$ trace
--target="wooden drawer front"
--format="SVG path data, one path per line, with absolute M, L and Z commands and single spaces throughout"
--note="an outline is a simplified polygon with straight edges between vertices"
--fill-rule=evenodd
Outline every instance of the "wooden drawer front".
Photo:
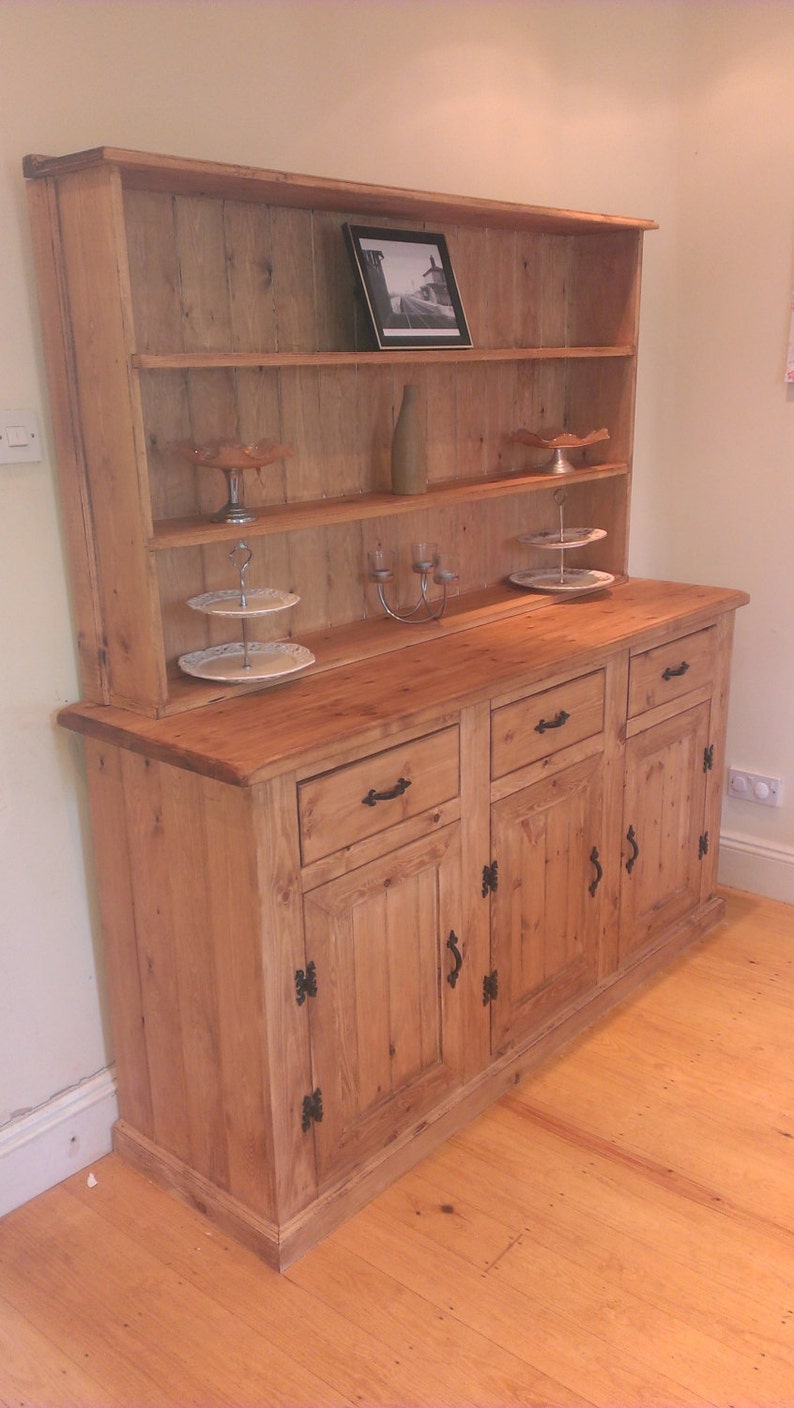
M 636 716 L 676 698 L 712 684 L 716 665 L 716 627 L 710 627 L 633 656 L 630 664 L 628 717 Z
M 459 733 L 455 726 L 376 754 L 301 783 L 298 790 L 302 864 L 307 864 L 383 831 L 424 811 L 459 796 Z
M 496 779 L 602 731 L 604 712 L 604 672 L 598 671 L 496 709 L 492 717 L 491 743 L 492 761 L 492 778 Z

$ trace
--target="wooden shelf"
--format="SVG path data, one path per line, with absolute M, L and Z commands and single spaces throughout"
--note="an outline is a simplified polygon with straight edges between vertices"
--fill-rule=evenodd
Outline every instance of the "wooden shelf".
M 384 492 L 295 503 L 281 503 L 250 511 L 256 514 L 256 521 L 250 524 L 218 523 L 194 516 L 159 520 L 154 524 L 150 547 L 156 551 L 248 537 L 255 537 L 397 515 L 530 491 L 541 491 L 575 483 L 629 475 L 629 466 L 621 461 L 576 469 L 573 475 L 562 476 L 538 473 L 449 481 L 431 485 L 423 495 L 400 496 Z
M 430 641 L 441 641 L 459 633 L 516 615 L 524 615 L 554 604 L 553 598 L 520 590 L 506 581 L 485 589 L 450 598 L 441 621 L 420 623 L 395 622 L 382 614 L 373 590 L 373 616 L 361 621 L 321 631 L 299 633 L 299 643 L 306 646 L 315 656 L 315 662 L 297 678 L 324 674 L 331 670 L 382 657 Z M 219 681 L 204 681 L 184 674 L 174 661 L 169 663 L 169 703 L 162 716 L 187 710 L 224 699 L 272 688 L 261 679 L 249 685 Z
M 137 370 L 184 370 L 238 368 L 268 368 L 374 366 L 388 364 L 463 363 L 514 362 L 527 361 L 625 359 L 636 355 L 636 346 L 629 344 L 622 345 L 518 348 L 422 348 L 357 351 L 284 352 L 260 351 L 225 353 L 212 351 L 132 354 L 131 365 Z
M 353 730 L 386 723 L 377 706 L 362 716 L 363 680 L 369 701 L 376 696 L 392 727 L 405 724 L 406 715 L 428 709 L 456 708 L 508 687 L 518 672 L 527 681 L 592 667 L 624 641 L 637 648 L 702 628 L 717 615 L 735 610 L 749 600 L 744 593 L 728 589 L 624 578 L 606 591 L 563 603 L 502 584 L 453 600 L 443 620 L 430 626 L 405 626 L 382 617 L 301 638 L 317 655 L 316 665 L 280 684 L 235 685 L 191 679 L 169 664 L 175 695 L 159 718 L 131 710 L 88 703 L 68 705 L 59 712 L 58 721 L 69 728 L 245 787 L 279 769 L 291 755 L 306 755 L 338 745 Z M 496 661 L 500 640 L 510 644 L 510 662 L 501 669 Z M 472 654 L 488 655 L 489 671 L 472 670 Z M 414 681 L 408 708 L 404 687 L 406 677 Z M 533 650 L 526 650 L 531 629 Z

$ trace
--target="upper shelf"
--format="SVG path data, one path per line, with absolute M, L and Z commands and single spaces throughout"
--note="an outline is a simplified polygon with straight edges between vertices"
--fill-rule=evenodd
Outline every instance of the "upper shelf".
M 481 227 L 519 229 L 562 234 L 599 233 L 612 229 L 641 231 L 658 228 L 655 221 L 533 206 L 330 179 L 243 166 L 158 155 L 104 146 L 57 158 L 33 154 L 24 157 L 23 170 L 28 179 L 58 176 L 92 167 L 112 167 L 118 170 L 124 185 L 138 189 L 268 203 L 299 208 L 346 212 L 353 210 L 383 218 L 453 221 Z
M 426 348 L 368 351 L 337 351 L 286 353 L 263 351 L 224 353 L 212 351 L 159 353 L 134 353 L 131 358 L 132 367 L 142 370 L 282 367 L 323 366 L 334 367 L 383 365 L 388 363 L 425 364 L 430 360 L 440 363 L 465 363 L 618 358 L 631 358 L 637 351 L 632 344 L 602 346 L 503 348 L 484 349 L 468 348 L 433 349 L 429 354 Z

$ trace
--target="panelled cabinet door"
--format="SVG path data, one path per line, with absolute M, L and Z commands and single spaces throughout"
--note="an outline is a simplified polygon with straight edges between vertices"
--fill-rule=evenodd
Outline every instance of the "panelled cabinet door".
M 499 863 L 498 886 L 492 897 L 492 963 L 496 978 L 496 993 L 490 1001 L 492 1051 L 502 1051 L 550 1025 L 556 1015 L 596 985 L 598 972 L 600 859 L 603 846 L 603 756 L 593 756 L 499 801 L 492 809 L 492 850 Z
M 321 1093 L 322 1116 L 313 1123 L 319 1185 L 330 1182 L 346 1169 L 375 1154 L 428 1113 L 461 1083 L 464 1025 L 461 1008 L 475 993 L 470 974 L 465 973 L 466 937 L 461 931 L 461 852 L 459 823 L 319 887 L 304 897 L 306 952 L 316 971 L 316 994 L 308 1004 L 314 1085 Z M 461 961 L 447 944 L 451 933 Z M 460 981 L 447 981 L 458 968 Z
M 718 840 L 704 835 L 708 737 L 710 714 L 709 702 L 705 702 L 633 736 L 627 743 L 622 858 L 620 956 L 621 964 L 648 949 L 663 932 L 695 909 L 700 901 L 702 858 L 708 846 Z

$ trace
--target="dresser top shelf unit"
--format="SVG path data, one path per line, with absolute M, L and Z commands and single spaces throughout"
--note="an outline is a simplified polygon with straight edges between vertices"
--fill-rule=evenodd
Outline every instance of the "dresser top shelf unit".
M 581 565 L 626 577 L 642 239 L 656 222 L 302 175 L 99 146 L 67 156 L 29 156 L 24 159 L 85 700 L 160 717 L 207 705 L 208 684 L 179 674 L 179 658 L 227 642 L 217 625 L 184 605 L 193 597 L 229 587 L 228 549 L 238 538 L 251 538 L 251 585 L 279 587 L 301 598 L 286 627 L 295 640 L 320 642 L 319 674 L 359 642 L 360 660 L 393 653 L 410 637 L 392 622 L 387 633 L 365 569 L 373 545 L 402 554 L 414 540 L 433 540 L 460 560 L 460 594 L 451 613 L 458 622 L 537 606 L 528 593 L 522 609 L 506 584 L 514 570 L 530 565 L 515 536 L 549 528 L 558 478 L 541 472 L 544 453 L 510 441 L 517 428 L 583 434 L 607 426 L 610 439 L 586 452 L 568 484 L 575 520 L 605 528 L 604 543 L 581 551 Z M 342 234 L 346 221 L 445 233 L 473 340 L 472 348 L 376 349 Z M 255 519 L 244 526 L 212 521 L 227 494 L 219 472 L 180 460 L 175 447 L 224 439 L 249 444 L 267 437 L 290 449 L 283 461 L 243 476 L 244 498 Z M 428 493 L 403 497 L 390 492 L 389 461 L 392 430 L 406 382 L 416 383 L 426 437 Z M 265 638 L 277 627 L 256 623 Z

